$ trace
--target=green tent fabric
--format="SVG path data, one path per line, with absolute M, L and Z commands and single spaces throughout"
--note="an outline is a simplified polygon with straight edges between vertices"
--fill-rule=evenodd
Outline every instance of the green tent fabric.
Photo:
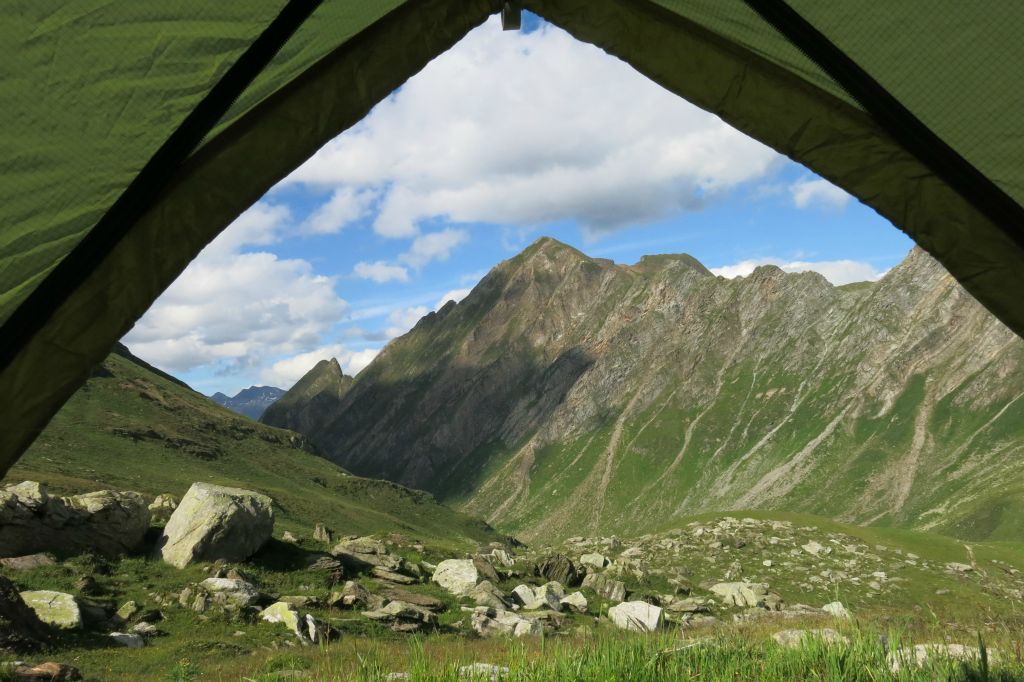
M 3 193 L 0 227 L 0 469 L 5 472 L 98 362 L 207 243 L 263 193 L 426 64 L 503 6 L 499 0 L 265 0 L 222 4 L 171 0 L 113 3 L 102 0 L 11 2 L 0 11 L 0 100 L 4 104 L 0 140 Z M 1010 4 L 867 0 L 832 3 L 791 0 L 523 0 L 522 6 L 633 65 L 648 77 L 834 182 L 891 220 L 941 261 L 977 298 L 1019 334 L 1024 328 L 1024 139 L 1018 128 L 1024 85 L 1016 70 L 1024 60 L 1024 10 Z M 199 131 L 195 146 L 170 144 L 189 131 Z M 173 162 L 159 163 L 170 146 L 183 154 Z M 224 110 L 197 123 L 220 100 Z

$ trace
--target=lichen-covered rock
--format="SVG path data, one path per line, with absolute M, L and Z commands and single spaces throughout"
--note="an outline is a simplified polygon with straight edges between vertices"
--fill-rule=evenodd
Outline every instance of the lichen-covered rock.
M 66 555 L 89 551 L 111 557 L 137 550 L 149 525 L 150 514 L 144 499 L 139 493 L 124 491 L 100 491 L 67 497 L 54 497 L 49 495 L 45 486 L 36 482 L 26 481 L 0 490 L 0 557 L 15 557 L 38 552 L 53 552 Z
M 308 637 L 306 629 L 306 622 L 300 615 L 294 605 L 283 601 L 279 601 L 269 606 L 261 612 L 260 616 L 263 621 L 274 623 L 282 623 L 302 641 L 306 641 Z
M 83 626 L 82 615 L 75 598 L 69 594 L 46 590 L 21 592 L 21 597 L 29 608 L 33 610 L 41 621 L 61 629 L 78 629 Z
M 33 609 L 27 605 L 13 584 L 5 576 L 0 576 L 0 650 L 23 652 L 39 649 L 47 635 L 46 628 Z
M 743 607 L 759 607 L 771 610 L 779 610 L 783 602 L 778 596 L 768 591 L 768 585 L 764 583 L 736 582 L 714 584 L 709 590 L 719 596 L 725 604 Z
M 619 628 L 643 632 L 652 632 L 662 625 L 663 613 L 661 608 L 641 601 L 633 601 L 631 602 L 624 602 L 608 609 L 608 618 Z
M 157 496 L 152 503 L 147 506 L 151 514 L 151 520 L 155 522 L 166 522 L 176 509 L 179 503 L 178 498 L 173 495 L 164 493 Z
M 432 580 L 451 593 L 460 596 L 467 594 L 477 584 L 480 579 L 478 571 L 472 560 L 449 559 L 440 562 L 435 569 Z
M 244 561 L 259 549 L 272 535 L 274 518 L 271 498 L 256 492 L 204 483 L 194 483 L 186 494 L 166 525 L 158 547 L 163 560 L 181 569 L 192 562 L 221 560 L 232 562 Z

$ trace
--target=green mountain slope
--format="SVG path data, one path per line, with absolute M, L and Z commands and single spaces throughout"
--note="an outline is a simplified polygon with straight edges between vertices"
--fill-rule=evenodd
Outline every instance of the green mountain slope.
M 716 277 L 689 256 L 655 256 L 628 267 L 588 256 L 544 238 L 489 273 L 466 299 L 424 317 L 411 332 L 392 342 L 356 380 L 331 416 L 301 428 L 323 453 L 354 471 L 421 487 L 528 538 L 599 532 L 633 533 L 699 511 L 758 508 L 808 512 L 860 523 L 932 529 L 973 538 L 1024 539 L 1024 343 L 985 311 L 934 261 L 918 249 L 878 283 L 836 288 L 816 273 L 789 274 L 769 265 L 735 281 Z
M 260 420 L 266 424 L 301 432 L 310 430 L 324 419 L 328 418 L 337 411 L 345 394 L 354 382 L 353 378 L 344 374 L 337 360 L 333 359 L 320 361 L 308 372 L 283 396 L 265 410 Z
M 288 529 L 308 535 L 319 521 L 343 535 L 398 531 L 450 544 L 495 540 L 495 533 L 483 523 L 439 504 L 428 494 L 388 482 L 358 478 L 310 452 L 304 438 L 291 432 L 261 425 L 220 406 L 171 377 L 158 375 L 121 347 L 97 368 L 85 386 L 69 401 L 5 478 L 5 482 L 36 480 L 48 483 L 53 493 L 74 493 L 106 488 L 135 490 L 148 495 L 172 493 L 180 497 L 194 481 L 205 481 L 257 490 L 271 496 L 277 504 L 277 533 Z

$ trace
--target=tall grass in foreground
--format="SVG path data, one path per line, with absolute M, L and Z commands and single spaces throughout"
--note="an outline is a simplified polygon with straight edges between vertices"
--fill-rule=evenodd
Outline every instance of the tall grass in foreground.
M 766 639 L 733 635 L 687 640 L 671 634 L 633 635 L 605 632 L 583 638 L 558 638 L 527 642 L 520 640 L 476 640 L 457 645 L 451 640 L 431 637 L 415 639 L 401 647 L 378 642 L 340 643 L 311 653 L 302 667 L 312 680 L 386 680 L 391 672 L 406 672 L 411 682 L 489 680 L 490 676 L 460 674 L 459 667 L 477 662 L 506 666 L 510 671 L 500 679 L 512 681 L 560 682 L 574 680 L 600 682 L 659 682 L 665 680 L 693 680 L 703 682 L 750 680 L 770 682 L 813 681 L 855 682 L 948 680 L 953 681 L 1024 681 L 1024 665 L 1011 651 L 997 651 L 974 661 L 933 660 L 923 667 L 907 666 L 893 673 L 888 652 L 906 644 L 897 637 L 852 630 L 849 645 L 835 646 L 811 638 L 799 649 L 786 649 Z M 243 677 L 252 682 L 275 682 L 293 678 L 278 665 L 276 670 L 264 670 Z

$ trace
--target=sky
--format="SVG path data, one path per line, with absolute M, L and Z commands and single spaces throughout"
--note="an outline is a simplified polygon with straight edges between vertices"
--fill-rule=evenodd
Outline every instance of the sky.
M 906 256 L 913 243 L 886 220 L 833 185 L 658 86 L 622 62 L 529 15 L 521 32 L 503 32 L 496 17 L 473 31 L 277 185 L 214 240 L 158 300 L 123 340 L 135 354 L 208 394 L 220 391 L 232 395 L 253 384 L 288 388 L 318 361 L 335 356 L 349 375 L 364 369 L 387 341 L 407 331 L 425 313 L 465 296 L 488 270 L 544 235 L 559 239 L 592 256 L 632 264 L 647 254 L 688 252 L 722 277 L 746 276 L 759 264 L 776 264 L 788 271 L 817 270 L 834 284 L 877 279 Z

